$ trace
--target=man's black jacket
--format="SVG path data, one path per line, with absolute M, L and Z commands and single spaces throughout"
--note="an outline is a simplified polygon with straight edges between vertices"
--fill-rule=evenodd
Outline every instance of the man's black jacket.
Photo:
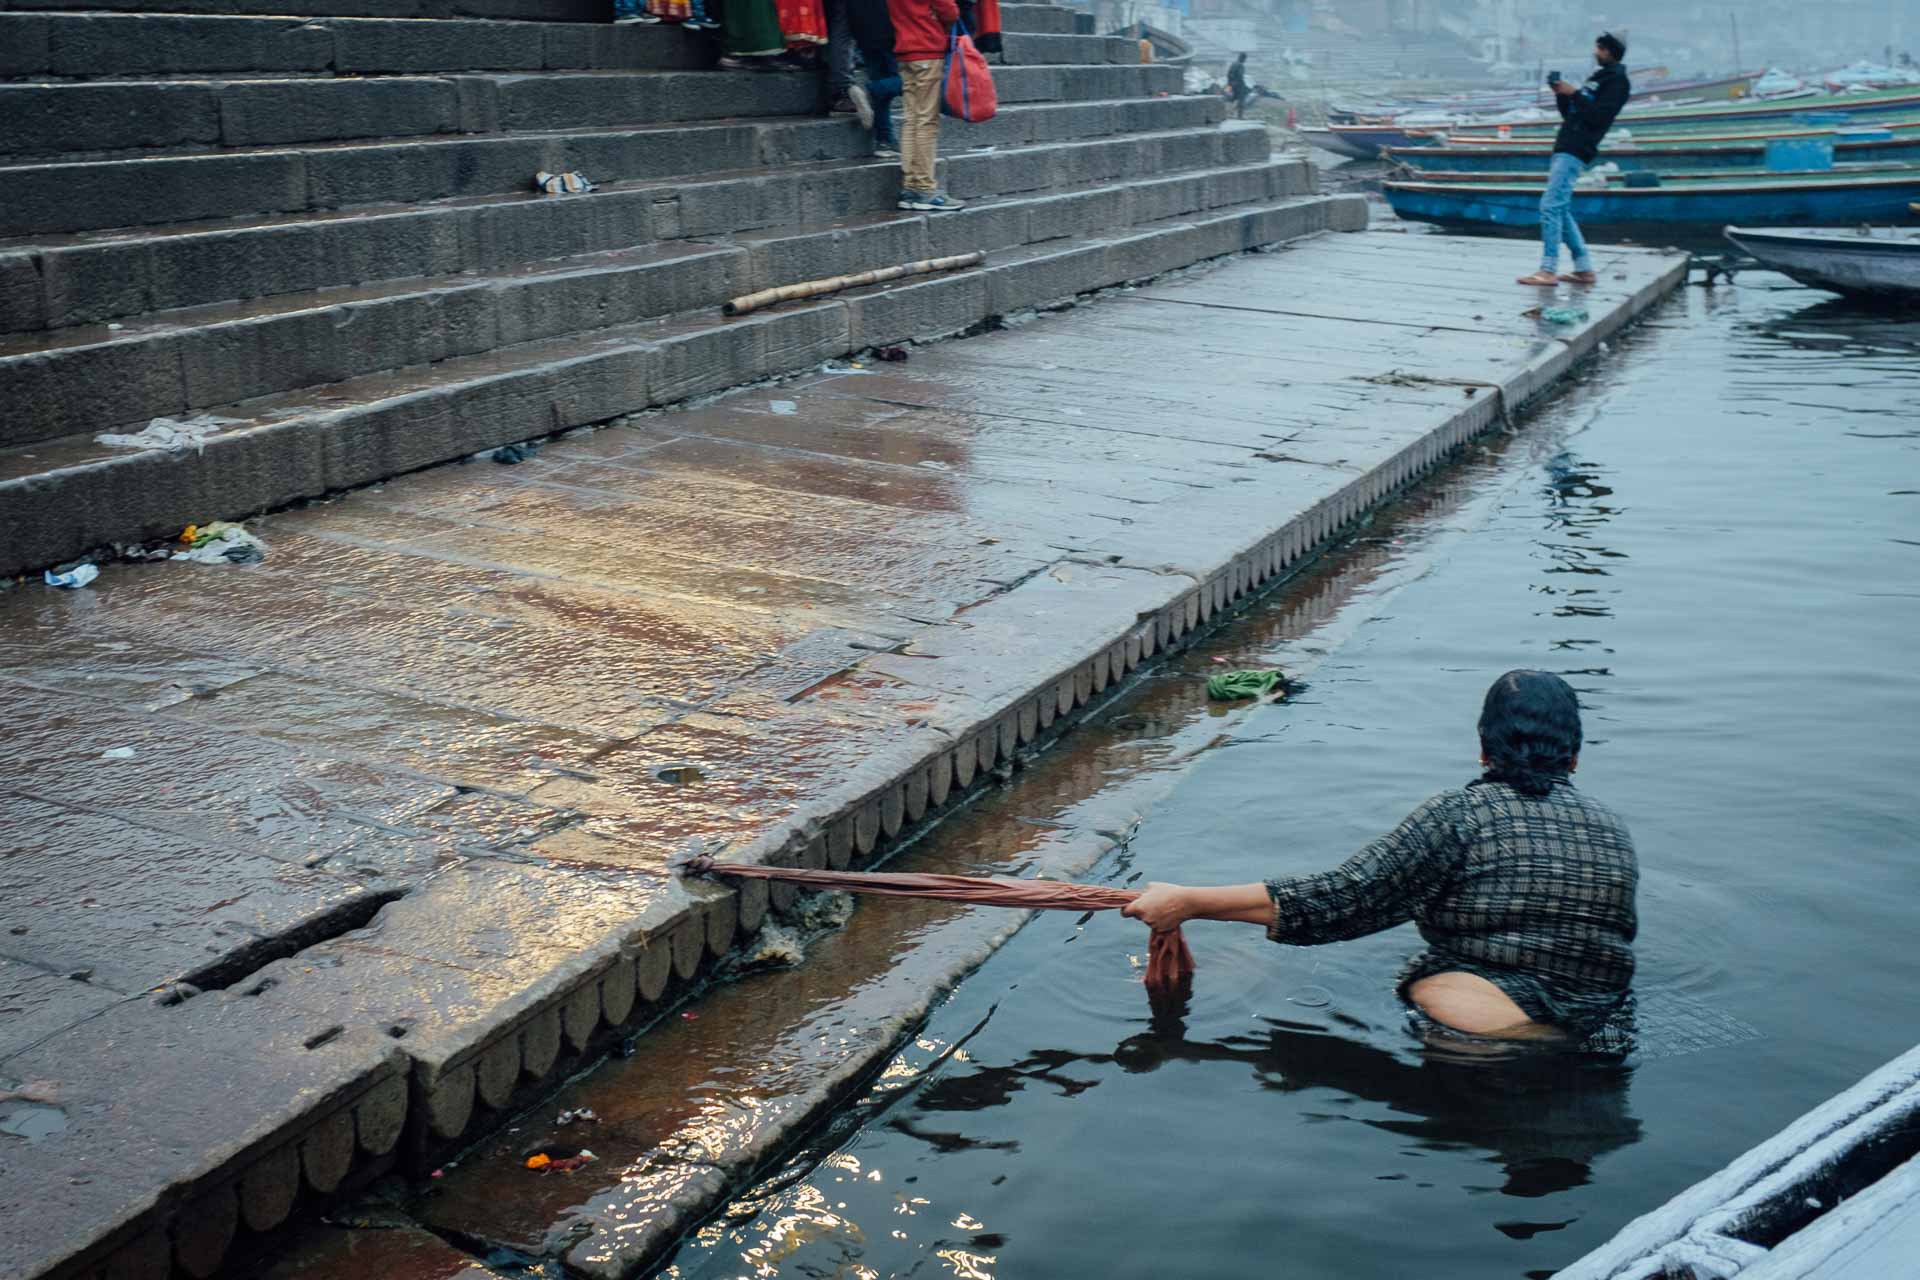
M 1572 154 L 1589 165 L 1595 160 L 1602 139 L 1629 98 L 1631 91 L 1630 81 L 1623 65 L 1617 63 L 1600 66 L 1578 91 L 1571 95 L 1556 95 L 1555 102 L 1564 120 L 1555 139 L 1554 152 Z

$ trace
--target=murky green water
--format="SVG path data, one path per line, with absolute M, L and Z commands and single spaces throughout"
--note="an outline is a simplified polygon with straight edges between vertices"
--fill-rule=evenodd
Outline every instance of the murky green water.
M 860 1127 L 813 1150 L 681 1249 L 673 1276 L 1060 1276 L 1543 1277 L 1913 1041 L 1920 954 L 1913 946 L 1920 680 L 1910 659 L 1920 618 L 1920 324 L 1865 316 L 1757 273 L 1734 289 L 1690 290 L 1588 370 L 1577 389 L 1444 481 L 1449 492 L 1354 549 L 1385 569 L 1283 627 L 1247 626 L 1233 661 L 1313 665 L 1305 697 L 1246 717 L 1152 812 L 1106 878 L 1233 882 L 1329 865 L 1474 768 L 1473 720 L 1488 680 L 1514 665 L 1562 671 L 1583 693 L 1589 737 L 1578 782 L 1627 815 L 1643 857 L 1641 989 L 1670 1012 L 1700 1009 L 1758 1030 L 1737 1045 L 1668 1020 L 1627 1068 L 1594 1070 L 1548 1061 L 1486 1066 L 1429 1059 L 1403 1029 L 1390 978 L 1419 941 L 1409 928 L 1317 951 L 1274 948 L 1249 926 L 1190 926 L 1201 970 L 1184 1017 L 1152 1020 L 1129 958 L 1145 950 L 1139 927 L 1114 918 L 1042 917 L 962 985 L 906 1056 L 918 1078 L 871 1100 Z

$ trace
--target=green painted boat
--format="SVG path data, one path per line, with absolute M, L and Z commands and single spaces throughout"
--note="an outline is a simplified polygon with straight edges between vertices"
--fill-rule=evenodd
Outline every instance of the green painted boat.
M 1843 226 L 1869 222 L 1883 224 L 1908 221 L 1910 204 L 1920 198 L 1920 166 L 1885 166 L 1866 171 L 1826 171 L 1813 173 L 1721 176 L 1662 181 L 1658 185 L 1634 186 L 1618 183 L 1575 189 L 1572 209 L 1583 228 L 1655 226 L 1716 231 L 1726 226 Z M 1454 175 L 1437 175 L 1426 179 L 1384 182 L 1383 192 L 1396 213 L 1403 218 L 1446 224 L 1526 228 L 1538 226 L 1538 205 L 1545 182 L 1522 175 L 1500 175 L 1498 181 L 1453 181 Z

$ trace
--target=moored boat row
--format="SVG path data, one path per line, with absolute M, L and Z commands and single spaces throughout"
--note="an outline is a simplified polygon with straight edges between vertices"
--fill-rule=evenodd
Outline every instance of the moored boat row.
M 1802 120 L 1809 127 L 1884 120 L 1889 117 L 1920 118 L 1920 88 L 1904 87 L 1884 90 L 1800 96 L 1778 101 L 1746 101 L 1673 106 L 1662 104 L 1631 105 L 1621 114 L 1618 127 L 1636 137 L 1650 129 L 1663 137 L 1692 131 L 1702 138 L 1750 129 L 1765 131 L 1768 125 L 1785 129 Z M 1309 141 L 1330 151 L 1358 158 L 1373 158 L 1387 148 L 1403 149 L 1431 145 L 1520 145 L 1552 138 L 1559 121 L 1545 117 L 1537 121 L 1421 123 L 1391 121 L 1336 124 L 1302 130 Z

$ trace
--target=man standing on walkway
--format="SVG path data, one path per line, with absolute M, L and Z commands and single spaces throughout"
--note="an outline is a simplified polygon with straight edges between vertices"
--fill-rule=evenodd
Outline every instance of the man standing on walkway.
M 963 205 L 938 191 L 936 179 L 937 151 L 943 67 L 950 33 L 961 17 L 956 0 L 887 0 L 895 34 L 895 48 L 903 85 L 900 145 L 902 160 L 902 191 L 896 207 L 911 211 L 944 212 L 959 210 Z
M 1597 281 L 1589 251 L 1571 210 L 1576 181 L 1597 156 L 1600 143 L 1632 93 L 1624 63 L 1626 44 L 1612 33 L 1602 33 L 1595 42 L 1596 71 L 1578 88 L 1554 74 L 1549 78 L 1563 122 L 1557 134 L 1546 186 L 1539 206 L 1544 251 L 1540 271 L 1518 279 L 1522 285 L 1551 287 L 1562 281 L 1589 286 Z M 1557 273 L 1562 242 L 1572 252 L 1574 272 L 1564 276 Z
M 1246 73 L 1246 65 L 1247 54 L 1242 51 L 1230 67 L 1227 78 L 1229 95 L 1235 106 L 1238 118 L 1244 118 L 1246 104 L 1250 93 Z

